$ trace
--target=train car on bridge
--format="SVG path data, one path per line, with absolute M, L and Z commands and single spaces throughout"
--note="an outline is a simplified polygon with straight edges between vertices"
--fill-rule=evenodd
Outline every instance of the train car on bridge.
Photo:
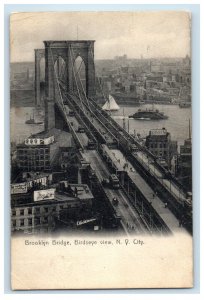
M 119 189 L 120 187 L 119 181 L 118 177 L 114 174 L 111 174 L 109 178 L 110 186 L 114 189 Z
M 99 150 L 101 154 L 106 161 L 107 164 L 112 171 L 119 177 L 123 174 L 125 173 L 125 171 L 121 164 L 120 160 L 115 157 L 113 152 L 109 149 L 107 145 L 103 144 L 102 143 Z
M 87 147 L 89 150 L 93 150 L 97 148 L 97 144 L 96 141 L 95 141 L 91 139 L 89 139 L 88 142 Z

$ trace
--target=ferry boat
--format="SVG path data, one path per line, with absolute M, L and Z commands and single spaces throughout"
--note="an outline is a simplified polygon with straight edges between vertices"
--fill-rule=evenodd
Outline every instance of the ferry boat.
M 133 118 L 137 120 L 159 120 L 168 119 L 168 116 L 161 112 L 157 109 L 151 108 L 153 109 L 138 109 L 138 111 L 134 114 L 129 116 L 129 118 Z
M 43 124 L 43 121 L 36 121 L 34 117 L 34 113 L 33 111 L 33 116 L 30 115 L 30 119 L 26 120 L 25 123 L 25 124 L 34 125 L 38 125 Z

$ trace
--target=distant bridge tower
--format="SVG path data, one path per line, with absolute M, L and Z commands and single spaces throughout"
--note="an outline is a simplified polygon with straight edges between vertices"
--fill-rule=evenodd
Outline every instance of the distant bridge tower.
M 54 76 L 59 76 L 59 70 L 58 65 L 55 69 L 56 64 L 60 58 L 64 61 L 65 67 L 65 72 L 63 82 L 68 93 L 72 93 L 74 89 L 74 72 L 73 72 L 75 61 L 79 56 L 83 60 L 85 67 L 86 89 L 86 94 L 87 98 L 95 96 L 95 77 L 94 54 L 94 40 L 78 40 L 76 41 L 44 41 L 45 49 L 45 130 L 48 130 L 54 127 L 56 122 L 55 105 L 55 98 L 56 94 L 54 82 Z
M 43 49 L 35 49 L 35 105 L 40 106 L 41 102 L 40 85 L 40 76 L 41 72 L 40 67 L 40 63 L 41 59 L 45 57 L 45 50 Z

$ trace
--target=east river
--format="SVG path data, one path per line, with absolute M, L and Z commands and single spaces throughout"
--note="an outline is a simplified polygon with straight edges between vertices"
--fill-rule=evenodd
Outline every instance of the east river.
M 166 128 L 171 135 L 171 139 L 177 141 L 179 145 L 183 144 L 185 139 L 189 138 L 189 118 L 190 120 L 190 124 L 192 123 L 191 120 L 192 119 L 191 112 L 191 108 L 181 108 L 177 105 L 154 105 L 154 108 L 160 111 L 165 113 L 164 114 L 168 116 L 168 119 L 155 121 L 156 120 L 141 120 L 129 119 L 129 133 L 139 133 L 142 137 L 146 137 L 149 133 L 149 130 L 153 129 L 157 129 Z M 120 106 L 120 110 L 116 112 L 112 113 L 112 117 L 123 127 L 123 112 L 124 110 L 125 122 L 126 131 L 128 128 L 128 116 L 133 114 L 139 109 L 152 108 L 152 105 L 141 105 L 140 107 L 126 106 Z
M 149 120 L 149 121 L 129 119 L 129 133 L 139 133 L 143 137 L 147 136 L 150 129 L 155 129 L 166 128 L 169 133 L 170 131 L 172 140 L 176 140 L 179 146 L 184 143 L 184 140 L 188 138 L 189 134 L 189 118 L 191 121 L 191 108 L 181 108 L 177 105 L 154 105 L 154 108 L 165 113 L 168 117 L 168 119 L 156 121 Z M 25 124 L 25 121 L 31 117 L 34 111 L 35 119 L 38 121 L 43 121 L 43 115 L 42 111 L 36 110 L 32 107 L 11 107 L 11 141 L 14 141 L 18 143 L 21 142 L 32 133 L 36 133 L 44 130 L 44 125 L 33 125 Z M 133 114 L 139 109 L 147 108 L 151 108 L 151 105 L 141 105 L 140 107 L 126 106 L 120 106 L 120 110 L 112 113 L 112 116 L 122 127 L 124 122 L 123 119 L 123 111 L 125 118 L 125 126 L 128 130 L 128 116 Z

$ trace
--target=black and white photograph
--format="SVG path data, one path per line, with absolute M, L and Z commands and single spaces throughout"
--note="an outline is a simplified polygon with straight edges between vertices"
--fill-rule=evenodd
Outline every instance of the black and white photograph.
M 135 287 L 192 287 L 192 243 L 193 229 L 192 158 L 191 23 L 191 13 L 186 11 L 170 11 L 91 12 L 65 12 L 13 13 L 10 17 L 10 155 L 11 172 L 10 193 L 12 254 L 16 271 L 19 266 L 17 245 L 22 242 L 27 251 L 34 246 L 33 259 L 38 247 L 57 247 L 62 245 L 75 251 L 74 247 L 88 247 L 93 249 L 95 244 L 106 244 L 114 249 L 118 264 L 117 248 L 133 244 L 144 248 L 148 241 L 160 241 L 166 243 L 160 258 L 165 260 L 165 252 L 176 246 L 181 250 L 172 250 L 173 255 L 181 255 L 182 249 L 175 241 L 167 250 L 166 242 L 183 237 L 187 240 L 183 260 L 188 260 L 183 269 L 178 266 L 178 283 L 173 283 L 172 275 L 167 282 L 152 280 L 152 286 L 147 279 L 147 284 L 135 283 L 133 279 L 126 283 L 115 279 L 108 284 L 104 279 L 103 283 L 81 284 L 84 288 Z M 62 285 L 55 283 L 53 288 L 73 288 L 68 284 Z M 167 262 L 160 273 L 161 278 L 165 267 L 169 268 L 172 262 Z M 14 288 L 22 288 L 21 283 L 17 278 Z M 36 288 L 32 285 L 24 283 L 23 288 Z M 48 283 L 41 287 L 51 288 Z M 166 254 L 170 260 L 172 254 Z M 39 281 L 35 285 L 39 289 Z

